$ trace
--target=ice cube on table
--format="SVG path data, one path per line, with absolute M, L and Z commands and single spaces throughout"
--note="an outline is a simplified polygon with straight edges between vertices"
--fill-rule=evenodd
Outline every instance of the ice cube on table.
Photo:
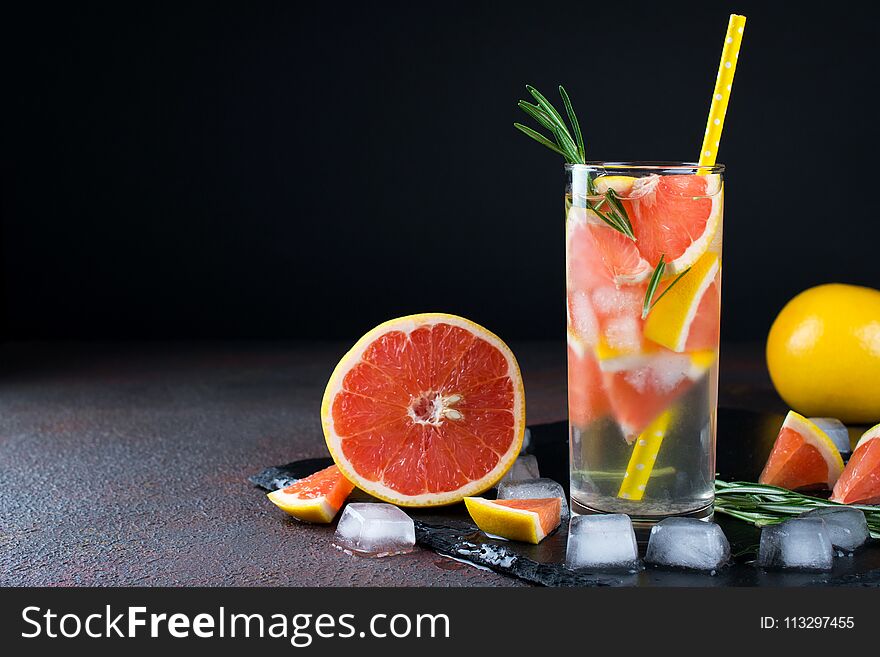
M 520 455 L 516 460 L 508 471 L 503 477 L 499 483 L 510 481 L 519 481 L 540 478 L 540 474 L 537 459 L 534 455 Z
M 633 569 L 638 567 L 638 548 L 631 518 L 625 514 L 598 514 L 573 516 L 570 521 L 566 553 L 566 566 L 570 569 L 588 569 L 597 571 L 606 570 Z
M 524 499 L 561 498 L 562 502 L 560 513 L 560 520 L 568 520 L 570 514 L 565 492 L 561 484 L 551 479 L 542 478 L 517 481 L 503 481 L 499 483 L 497 491 L 497 499 Z
M 724 566 L 730 560 L 730 546 L 727 538 L 719 525 L 693 518 L 672 517 L 663 520 L 652 527 L 645 559 L 649 563 L 660 566 L 705 571 L 714 571 Z
M 849 434 L 845 425 L 839 420 L 835 418 L 826 418 L 808 418 L 812 422 L 828 435 L 839 451 L 843 454 L 851 453 L 851 448 Z
M 844 507 L 822 507 L 803 513 L 798 518 L 821 518 L 825 523 L 832 546 L 847 552 L 852 552 L 866 543 L 870 536 L 865 514 L 859 509 Z
M 757 563 L 762 568 L 814 571 L 822 572 L 832 570 L 833 550 L 828 530 L 823 519 L 815 517 L 795 517 L 780 524 L 767 526 L 762 529 Z
M 529 449 L 531 445 L 531 432 L 529 428 L 525 428 L 524 433 L 522 444 L 520 451 L 520 455 L 521 454 Z
M 396 506 L 384 503 L 351 503 L 346 506 L 338 523 L 333 542 L 334 546 L 345 551 L 365 556 L 383 557 L 410 552 L 414 549 L 415 541 L 414 523 L 410 517 Z

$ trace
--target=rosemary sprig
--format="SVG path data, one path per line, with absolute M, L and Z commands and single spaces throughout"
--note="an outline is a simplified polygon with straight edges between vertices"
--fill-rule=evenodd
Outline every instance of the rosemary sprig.
M 715 486 L 715 510 L 760 527 L 777 524 L 811 509 L 827 507 L 839 507 L 855 508 L 864 511 L 871 537 L 880 540 L 880 507 L 865 505 L 844 505 L 826 499 L 805 495 L 774 486 L 741 481 L 727 482 L 716 479 Z
M 514 123 L 514 127 L 543 145 L 560 154 L 571 164 L 586 164 L 583 140 L 578 122 L 567 93 L 563 87 L 559 85 L 559 92 L 563 99 L 568 117 L 575 134 L 573 137 L 561 115 L 551 103 L 537 89 L 530 85 L 525 86 L 537 104 L 533 104 L 523 100 L 518 101 L 518 107 L 537 121 L 540 125 L 551 133 L 555 143 L 534 130 L 520 123 Z
M 560 113 L 544 95 L 531 85 L 525 86 L 537 105 L 521 99 L 517 105 L 551 134 L 553 141 L 535 130 L 520 123 L 514 123 L 514 127 L 547 148 L 563 156 L 569 164 L 586 164 L 585 147 L 580 125 L 568 94 L 561 84 L 558 89 L 564 105 L 571 131 Z M 635 240 L 634 232 L 626 210 L 619 197 L 613 189 L 608 189 L 602 199 L 594 204 L 586 200 L 586 207 L 596 213 L 602 221 L 630 239 Z M 592 177 L 588 172 L 586 179 L 588 196 L 598 195 Z M 603 206 L 607 206 L 607 210 L 601 211 Z
M 660 257 L 657 265 L 653 271 L 648 284 L 643 304 L 642 315 L 642 320 L 646 319 L 653 308 L 673 286 L 677 284 L 681 279 L 685 275 L 690 271 L 689 267 L 677 275 L 676 277 L 656 299 L 653 299 L 657 289 L 663 277 L 666 269 L 665 254 Z
M 602 201 L 592 207 L 593 211 L 597 214 L 608 224 L 634 241 L 635 239 L 634 231 L 626 210 L 614 189 L 609 188 L 605 193 Z M 609 207 L 604 216 L 598 210 L 603 203 L 608 205 Z

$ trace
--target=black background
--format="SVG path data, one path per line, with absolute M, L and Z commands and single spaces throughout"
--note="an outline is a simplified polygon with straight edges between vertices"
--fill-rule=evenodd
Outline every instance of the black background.
M 580 114 L 590 159 L 692 160 L 697 157 L 729 12 L 749 17 L 719 159 L 727 165 L 723 338 L 760 341 L 783 302 L 806 286 L 832 281 L 877 285 L 876 150 L 877 11 L 837 2 L 819 13 L 784 2 L 508 2 L 306 4 L 289 2 L 193 3 L 30 3 L 3 16 L 2 203 L 2 335 L 8 338 L 240 338 L 353 337 L 392 315 L 438 309 L 469 316 L 508 338 L 562 338 L 564 330 L 562 160 L 513 130 L 512 121 L 523 120 L 515 105 L 528 81 L 555 99 L 555 84 L 565 83 Z

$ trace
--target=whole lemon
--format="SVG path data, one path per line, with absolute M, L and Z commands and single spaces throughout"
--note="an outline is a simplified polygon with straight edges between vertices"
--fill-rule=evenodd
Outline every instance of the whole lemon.
M 778 392 L 791 407 L 804 415 L 835 417 L 850 423 L 872 423 L 880 420 L 880 291 L 865 287 L 841 284 L 825 284 L 805 290 L 787 303 L 773 323 L 767 340 L 766 355 L 770 375 Z

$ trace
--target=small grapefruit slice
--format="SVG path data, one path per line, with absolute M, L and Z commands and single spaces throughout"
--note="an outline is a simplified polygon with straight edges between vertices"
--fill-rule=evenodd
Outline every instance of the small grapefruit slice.
M 661 348 L 656 348 L 639 354 L 604 360 L 599 362 L 611 409 L 626 439 L 630 444 L 640 434 L 699 378 L 706 372 L 715 360 L 715 352 L 703 351 L 690 354 L 680 354 Z
M 831 498 L 834 501 L 846 504 L 867 504 L 871 505 L 880 504 L 880 439 L 880 423 L 867 431 L 860 439 L 842 474 L 835 484 Z
M 716 348 L 718 344 L 706 344 L 711 338 L 719 320 L 717 290 L 706 307 L 702 302 L 714 287 L 720 267 L 720 260 L 716 253 L 706 252 L 695 264 L 687 274 L 658 298 L 644 324 L 644 336 L 654 342 L 677 352 L 685 351 L 688 346 L 700 348 Z M 694 327 L 694 340 L 690 340 L 692 327 Z M 714 317 L 706 316 L 714 311 Z
M 492 500 L 476 497 L 466 497 L 464 501 L 471 517 L 479 528 L 484 532 L 512 540 L 538 544 L 560 524 L 561 498 Z
M 594 211 L 573 205 L 569 210 L 567 224 L 567 264 L 570 289 L 589 289 L 605 281 L 619 285 L 636 283 L 647 279 L 653 269 L 640 253 L 634 241 L 606 224 Z
M 668 273 L 677 274 L 694 265 L 701 256 L 708 250 L 721 223 L 721 185 L 719 175 L 714 174 L 705 176 L 689 175 L 653 175 L 636 179 L 632 186 L 631 195 L 627 205 L 639 253 L 653 267 L 658 263 L 661 256 L 665 256 Z
M 403 506 L 431 506 L 449 504 L 492 487 L 510 467 L 520 451 L 525 427 L 524 392 L 519 368 L 512 352 L 497 336 L 467 319 L 442 313 L 428 313 L 389 320 L 369 332 L 340 360 L 326 387 L 321 412 L 326 444 L 340 471 L 359 488 L 383 500 Z
M 592 350 L 582 342 L 570 331 L 568 337 L 568 388 L 569 420 L 575 426 L 582 428 L 587 426 L 597 419 L 607 414 L 609 410 L 609 402 L 603 386 L 602 375 Z
M 297 519 L 314 523 L 328 523 L 332 521 L 355 486 L 346 479 L 336 466 L 333 465 L 297 481 L 291 485 L 267 494 L 268 498 L 281 509 Z
M 759 483 L 777 486 L 791 490 L 832 489 L 844 469 L 843 461 L 833 441 L 815 424 L 803 416 L 790 410 L 783 424 L 759 479 Z

